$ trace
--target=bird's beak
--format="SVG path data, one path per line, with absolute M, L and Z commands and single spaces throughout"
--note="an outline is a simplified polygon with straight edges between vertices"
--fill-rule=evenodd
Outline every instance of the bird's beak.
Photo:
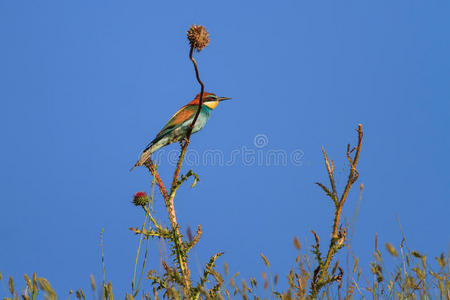
M 233 98 L 225 97 L 218 97 L 218 101 L 220 101 L 218 102 L 231 99 Z

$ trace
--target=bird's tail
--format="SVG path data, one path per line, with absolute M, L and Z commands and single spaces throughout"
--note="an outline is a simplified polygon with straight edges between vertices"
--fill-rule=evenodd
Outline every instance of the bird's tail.
M 150 147 L 145 150 L 144 151 L 139 159 L 136 163 L 130 170 L 130 172 L 135 168 L 138 166 L 142 166 L 150 157 L 153 151 L 151 151 L 151 147 Z

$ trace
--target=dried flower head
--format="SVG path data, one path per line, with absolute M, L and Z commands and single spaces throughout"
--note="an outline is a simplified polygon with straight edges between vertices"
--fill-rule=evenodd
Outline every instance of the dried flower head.
M 199 52 L 200 51 L 209 45 L 210 40 L 209 38 L 209 34 L 204 26 L 200 25 L 194 25 L 190 27 L 190 28 L 187 32 L 187 37 L 191 46 Z
M 149 198 L 147 194 L 144 192 L 137 192 L 134 196 L 132 201 L 135 206 L 144 206 L 149 202 Z

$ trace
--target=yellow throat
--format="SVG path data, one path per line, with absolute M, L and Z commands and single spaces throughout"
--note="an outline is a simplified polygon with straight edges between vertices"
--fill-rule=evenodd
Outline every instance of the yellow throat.
M 204 103 L 203 105 L 204 105 L 210 108 L 210 109 L 214 109 L 219 103 L 218 99 L 217 101 L 209 101 Z

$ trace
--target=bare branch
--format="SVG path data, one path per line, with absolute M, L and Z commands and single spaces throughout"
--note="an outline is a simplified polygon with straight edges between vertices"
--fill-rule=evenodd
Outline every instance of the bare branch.
M 328 159 L 327 153 L 322 149 L 332 190 L 332 195 L 330 196 L 330 192 L 324 185 L 317 183 L 330 197 L 333 196 L 336 208 L 330 243 L 327 255 L 325 261 L 323 262 L 320 257 L 316 257 L 319 266 L 315 269 L 313 279 L 311 285 L 311 298 L 316 298 L 321 288 L 328 283 L 334 281 L 341 281 L 343 273 L 339 266 L 340 273 L 336 276 L 330 276 L 328 269 L 335 254 L 340 248 L 344 246 L 347 234 L 347 230 L 340 225 L 340 219 L 344 203 L 352 186 L 359 177 L 359 173 L 356 168 L 359 159 L 361 148 L 363 133 L 361 124 L 359 124 L 357 129 L 358 135 L 358 145 L 350 150 L 350 145 L 347 145 L 347 153 L 346 153 L 350 166 L 348 178 L 345 188 L 339 200 L 338 199 L 333 175 L 334 167 L 333 161 Z M 317 253 L 316 247 L 318 247 L 318 238 L 315 234 L 316 244 L 313 248 Z M 352 159 L 351 154 L 355 151 L 356 151 Z
M 322 148 L 323 156 L 324 154 L 324 159 L 327 169 L 331 186 L 332 188 L 332 193 L 333 197 L 332 198 L 336 206 L 338 206 L 338 199 L 337 192 L 334 179 L 333 176 L 334 168 L 334 164 L 332 160 L 331 161 L 331 165 L 330 167 L 330 162 L 328 158 L 328 156 L 324 149 L 325 148 Z

